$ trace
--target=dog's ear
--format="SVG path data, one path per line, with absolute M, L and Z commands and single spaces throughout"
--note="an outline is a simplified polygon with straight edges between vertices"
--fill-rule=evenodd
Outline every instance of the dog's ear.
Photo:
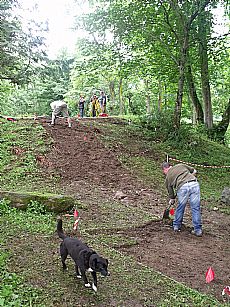
M 97 264 L 98 258 L 97 260 L 98 255 L 96 254 L 92 254 L 90 258 L 89 264 L 92 269 L 95 270 L 97 266 Z

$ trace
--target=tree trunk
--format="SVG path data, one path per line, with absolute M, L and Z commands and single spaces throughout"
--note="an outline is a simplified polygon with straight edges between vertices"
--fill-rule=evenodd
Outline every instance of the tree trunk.
M 150 106 L 150 102 L 149 87 L 149 81 L 147 80 L 143 81 L 145 82 L 145 86 L 146 98 L 146 113 L 149 114 L 150 114 L 151 111 Z
M 230 121 L 230 100 L 229 98 L 228 104 L 222 116 L 222 120 L 215 126 L 212 132 L 212 137 L 219 142 L 225 144 L 225 135 L 228 129 L 228 128 Z
M 178 129 L 180 128 L 180 124 L 182 105 L 183 94 L 184 88 L 185 74 L 185 70 L 187 59 L 187 54 L 189 46 L 188 41 L 189 43 L 189 29 L 187 25 L 184 30 L 184 34 L 183 45 L 181 49 L 181 54 L 179 64 L 179 75 L 178 86 L 176 102 L 174 114 L 174 124 L 176 129 Z
M 199 46 L 200 66 L 201 70 L 201 75 L 202 93 L 204 105 L 204 120 L 205 124 L 209 130 L 211 130 L 213 126 L 213 114 L 212 109 L 211 96 L 209 78 L 208 58 L 207 49 L 207 20 L 208 20 L 206 11 L 205 13 L 200 14 L 199 17 L 199 37 L 200 41 Z
M 162 104 L 163 100 L 162 96 L 163 96 L 162 94 L 163 90 L 161 81 L 159 79 L 158 84 L 158 111 L 160 112 L 162 108 Z
M 130 92 L 127 97 L 128 101 L 128 105 L 130 110 L 133 115 L 136 115 L 136 113 L 132 100 L 132 95 Z
M 119 113 L 120 115 L 124 114 L 124 105 L 122 91 L 122 81 L 123 83 L 122 77 L 119 81 Z
M 110 95 L 110 99 L 112 103 L 113 106 L 115 103 L 115 84 L 114 80 L 112 81 L 110 81 L 109 85 Z
M 189 89 L 189 93 L 195 112 L 195 123 L 199 123 L 203 124 L 204 122 L 204 115 L 203 111 L 202 106 L 197 95 L 194 81 L 192 73 L 192 69 L 190 64 L 188 64 L 187 69 L 187 81 Z

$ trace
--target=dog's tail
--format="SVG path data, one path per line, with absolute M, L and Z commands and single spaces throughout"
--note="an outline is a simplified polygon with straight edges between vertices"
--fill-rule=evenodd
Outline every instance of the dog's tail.
M 59 237 L 64 240 L 66 237 L 63 231 L 62 226 L 62 219 L 59 219 L 57 225 L 57 232 Z

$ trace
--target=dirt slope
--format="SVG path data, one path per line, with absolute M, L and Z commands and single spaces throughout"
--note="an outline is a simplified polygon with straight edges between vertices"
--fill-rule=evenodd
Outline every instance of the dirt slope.
M 147 186 L 119 162 L 117 155 L 122 153 L 120 147 L 118 152 L 114 143 L 114 148 L 107 149 L 101 139 L 101 136 L 106 133 L 104 129 L 91 120 L 85 120 L 73 123 L 72 129 L 67 128 L 66 124 L 60 121 L 56 127 L 50 127 L 47 122 L 43 121 L 43 125 L 47 132 L 54 140 L 53 149 L 46 158 L 46 165 L 43 170 L 49 175 L 55 173 L 61 177 L 61 184 L 64 193 L 73 194 L 86 204 L 95 204 L 106 199 L 113 202 L 117 191 L 122 191 L 127 197 L 116 201 L 126 203 L 134 208 L 142 209 L 160 218 L 165 206 L 165 200 L 153 185 Z M 185 226 L 182 232 L 178 234 L 173 233 L 170 226 L 160 221 L 151 223 L 125 231 L 120 231 L 124 236 L 135 238 L 139 244 L 133 246 L 119 248 L 125 253 L 134 255 L 138 261 L 172 278 L 204 293 L 212 294 L 222 302 L 221 293 L 224 287 L 230 285 L 230 241 L 229 237 L 230 221 L 229 217 L 221 213 L 207 210 L 203 203 L 203 213 L 204 235 L 201 239 L 190 235 L 191 220 L 188 209 L 185 216 Z M 210 284 L 205 283 L 205 273 L 210 266 L 214 269 L 216 276 L 215 280 Z M 113 119 L 105 119 L 111 123 L 117 124 Z M 156 159 L 156 155 L 151 158 Z M 155 183 L 157 187 L 157 178 Z

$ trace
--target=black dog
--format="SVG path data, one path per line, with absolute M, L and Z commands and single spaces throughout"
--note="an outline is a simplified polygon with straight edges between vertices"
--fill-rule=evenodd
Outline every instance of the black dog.
M 92 287 L 95 292 L 97 291 L 97 277 L 96 273 L 99 272 L 103 276 L 110 275 L 107 269 L 108 265 L 108 260 L 100 256 L 94 251 L 85 244 L 78 239 L 69 237 L 64 234 L 62 227 L 62 221 L 63 220 L 59 219 L 57 225 L 57 231 L 58 235 L 63 241 L 60 246 L 60 252 L 63 266 L 63 270 L 66 270 L 67 268 L 65 261 L 69 254 L 75 263 L 75 267 L 77 278 L 83 278 L 84 284 L 86 288 L 91 286 L 87 279 L 86 275 L 86 271 L 91 272 L 93 278 L 93 282 Z M 80 268 L 80 273 L 78 272 Z

